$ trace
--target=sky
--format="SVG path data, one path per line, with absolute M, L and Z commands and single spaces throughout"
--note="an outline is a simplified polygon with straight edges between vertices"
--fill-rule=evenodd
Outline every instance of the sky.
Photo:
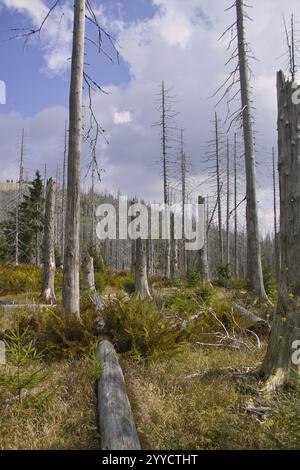
M 93 106 L 109 143 L 102 139 L 98 143 L 98 165 L 103 169 L 100 190 L 125 194 L 157 201 L 162 199 L 160 132 L 154 125 L 159 119 L 157 104 L 162 79 L 176 98 L 173 106 L 178 113 L 176 125 L 185 129 L 186 152 L 191 161 L 188 185 L 190 194 L 214 194 L 213 182 L 208 180 L 211 164 L 207 160 L 208 143 L 212 135 L 214 112 L 218 112 L 220 119 L 225 117 L 225 106 L 216 106 L 219 97 L 210 98 L 232 69 L 233 63 L 226 67 L 230 54 L 227 48 L 230 35 L 218 42 L 220 35 L 234 22 L 234 10 L 224 11 L 233 4 L 231 0 L 92 0 L 92 5 L 103 27 L 116 37 L 120 60 L 112 62 L 103 54 L 98 54 L 91 42 L 86 43 L 86 70 L 108 94 L 93 93 Z M 30 179 L 37 168 L 43 172 L 46 163 L 48 176 L 56 175 L 57 167 L 61 178 L 64 143 L 64 130 L 68 112 L 73 10 L 73 1 L 62 0 L 46 22 L 41 32 L 25 41 L 24 37 L 19 37 L 27 28 L 35 30 L 41 23 L 54 0 L 0 0 L 0 80 L 6 83 L 6 104 L 0 104 L 0 181 L 17 178 L 22 127 L 25 131 L 25 168 Z M 286 67 L 283 14 L 288 22 L 292 12 L 297 13 L 298 0 L 250 0 L 252 21 L 246 21 L 247 39 L 256 58 L 251 63 L 252 73 L 251 80 L 255 122 L 258 194 L 260 225 L 263 233 L 272 232 L 272 180 L 271 149 L 277 145 L 276 128 L 277 111 L 276 100 L 276 71 Z M 174 196 L 179 197 L 179 173 L 177 144 L 171 152 L 173 185 Z M 88 189 L 91 175 L 85 176 L 90 160 L 88 148 L 84 144 L 82 160 L 82 185 Z M 239 197 L 243 199 L 245 189 L 242 175 L 239 184 Z M 116 60 L 108 41 L 104 40 L 104 49 Z M 94 38 L 92 28 L 87 25 L 87 37 Z M 230 139 L 232 143 L 234 128 L 230 128 Z M 83 112 L 88 120 L 86 105 Z M 243 167 L 241 157 L 238 165 Z

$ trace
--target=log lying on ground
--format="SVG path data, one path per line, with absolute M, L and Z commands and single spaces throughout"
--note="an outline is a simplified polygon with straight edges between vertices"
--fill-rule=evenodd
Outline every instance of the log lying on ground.
M 252 312 L 248 310 L 242 306 L 238 304 L 234 303 L 233 305 L 234 307 L 239 313 L 248 323 L 249 324 L 248 329 L 256 329 L 256 327 L 260 330 L 269 333 L 271 328 L 269 322 L 257 316 Z
M 117 354 L 112 344 L 107 340 L 102 340 L 99 344 L 97 351 L 97 358 L 101 365 L 101 375 L 98 384 L 98 407 L 100 426 L 100 432 L 101 448 L 104 450 L 136 450 L 140 449 L 140 445 L 135 424 L 133 415 L 126 391 L 125 383 L 123 373 L 118 360 Z

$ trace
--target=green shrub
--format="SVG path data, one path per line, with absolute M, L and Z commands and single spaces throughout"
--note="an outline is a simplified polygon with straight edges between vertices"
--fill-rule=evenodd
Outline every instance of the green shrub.
M 29 265 L 22 265 L 18 266 L 8 265 L 0 265 L 0 295 L 15 294 L 31 292 L 38 292 L 41 290 L 42 278 L 42 272 L 40 268 L 35 266 Z
M 109 303 L 104 310 L 103 313 L 107 329 L 110 333 L 114 344 L 118 352 L 124 353 L 128 353 L 142 360 L 153 361 L 170 357 L 182 351 L 184 347 L 184 343 L 180 341 L 180 332 L 175 330 L 169 322 L 162 317 L 154 303 L 149 300 L 132 299 L 128 301 L 117 299 Z
M 202 279 L 201 278 L 201 274 L 195 269 L 189 269 L 186 276 L 187 280 L 187 287 L 193 288 L 198 286 L 200 283 Z
M 29 316 L 22 315 L 20 322 L 20 330 L 29 332 L 31 337 L 35 342 L 37 349 L 44 352 L 45 358 L 50 359 L 72 359 L 77 358 L 86 353 L 95 339 L 94 330 L 94 323 L 95 313 L 88 307 L 81 306 L 81 320 L 77 319 L 74 315 L 70 315 L 63 317 L 59 309 L 45 309 L 41 312 L 37 312 Z
M 219 287 L 223 287 L 227 288 L 230 287 L 230 283 L 232 276 L 231 269 L 230 271 L 230 266 L 221 264 L 216 268 L 215 275 L 215 284 Z
M 89 254 L 92 258 L 93 256 L 94 264 L 94 271 L 98 273 L 99 272 L 103 272 L 104 268 L 104 262 L 102 257 L 99 252 L 100 251 L 97 251 L 95 247 L 90 247 L 89 250 Z
M 104 277 L 103 272 L 95 272 L 95 286 L 98 292 L 103 292 L 106 286 L 105 278 Z

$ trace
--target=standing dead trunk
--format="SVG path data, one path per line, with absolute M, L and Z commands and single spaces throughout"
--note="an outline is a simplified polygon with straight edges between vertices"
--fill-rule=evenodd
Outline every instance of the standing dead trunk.
M 238 262 L 238 221 L 237 214 L 238 216 L 237 209 L 237 137 L 235 133 L 234 138 L 234 272 L 236 277 L 238 277 L 239 273 Z
M 168 148 L 167 141 L 167 122 L 166 99 L 166 95 L 165 84 L 162 80 L 162 150 L 163 156 L 162 154 L 163 164 L 163 174 L 164 196 L 164 204 L 169 204 L 168 179 L 168 163 L 167 146 Z M 168 279 L 170 276 L 170 255 L 171 251 L 170 242 L 170 236 L 165 241 L 165 275 Z
M 55 204 L 56 182 L 54 179 L 50 178 L 47 185 L 46 195 L 45 214 L 44 240 L 43 247 L 44 270 L 43 274 L 43 278 L 42 299 L 46 302 L 54 303 L 56 299 L 54 286 L 56 266 L 55 265 Z
M 220 166 L 219 138 L 218 119 L 217 113 L 215 113 L 215 137 L 216 159 L 216 167 L 217 189 L 217 196 L 218 218 L 218 227 L 219 245 L 219 249 L 220 263 L 223 263 L 223 247 L 222 224 L 222 212 L 221 189 Z
M 136 241 L 136 254 L 135 277 L 135 293 L 139 298 L 151 297 L 150 291 L 148 283 L 147 268 L 146 241 L 139 238 Z
M 259 233 L 257 209 L 256 181 L 255 161 L 252 122 L 251 109 L 249 92 L 248 69 L 248 65 L 244 25 L 244 0 L 236 0 L 238 48 L 241 97 L 245 155 L 246 183 L 246 199 L 247 203 L 246 208 L 247 238 L 247 266 L 248 276 L 251 288 L 259 297 L 266 298 L 266 293 L 264 288 L 261 258 L 261 250 L 259 238 Z
M 171 248 L 170 273 L 172 281 L 176 278 L 178 270 L 178 248 L 177 239 L 175 239 L 175 216 L 173 211 L 170 215 L 170 228 Z
M 227 195 L 226 216 L 226 256 L 225 263 L 226 261 L 226 266 L 229 267 L 230 261 L 230 162 L 229 143 L 229 139 L 227 136 Z
M 274 222 L 274 232 L 275 264 L 275 273 L 277 282 L 279 282 L 280 274 L 280 248 L 277 223 L 277 207 L 276 186 L 276 178 L 275 157 L 275 151 L 273 147 L 272 152 L 273 174 L 273 200 Z
M 299 183 L 300 179 L 300 107 L 293 104 L 292 99 L 293 90 L 291 81 L 286 81 L 284 74 L 280 71 L 277 75 L 278 109 L 278 141 L 280 184 L 280 228 L 281 250 L 281 272 L 278 301 L 272 327 L 268 350 L 261 371 L 267 381 L 266 389 L 273 389 L 289 380 L 292 369 L 300 374 L 300 365 L 293 364 L 293 343 L 300 340 L 300 211 Z
M 84 257 L 83 264 L 83 272 L 84 276 L 83 281 L 84 287 L 90 291 L 92 293 L 96 292 L 95 282 L 94 269 L 94 258 L 88 255 Z
M 68 161 L 67 205 L 66 207 L 65 234 L 64 268 L 63 291 L 62 300 L 64 313 L 80 316 L 80 292 L 79 282 L 80 260 L 80 245 L 79 247 L 80 235 L 80 166 L 82 131 L 82 92 L 83 82 L 84 60 L 85 20 L 85 0 L 79 0 L 75 1 L 74 14 L 73 45 L 70 93 L 69 114 L 69 138 Z
M 23 177 L 24 169 L 23 165 L 24 151 L 24 130 L 23 128 L 22 134 L 21 151 L 19 171 L 18 192 L 17 192 L 16 215 L 16 220 L 15 243 L 15 263 L 16 267 L 19 263 L 20 253 L 20 217 L 20 204 L 22 195 L 23 187 Z
M 198 268 L 203 280 L 207 282 L 209 279 L 208 257 L 207 248 L 207 225 L 204 220 L 202 225 L 201 230 L 203 230 L 204 240 L 203 248 L 200 249 L 198 255 Z M 198 198 L 198 204 L 201 205 L 205 205 L 205 198 L 200 196 Z

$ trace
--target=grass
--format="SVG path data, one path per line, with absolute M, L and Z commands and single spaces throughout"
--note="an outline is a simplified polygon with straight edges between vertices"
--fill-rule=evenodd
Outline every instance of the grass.
M 47 400 L 36 403 L 32 400 L 25 400 L 21 405 L 17 402 L 7 403 L 8 395 L 1 389 L 0 404 L 0 449 L 73 449 L 99 449 L 98 436 L 96 421 L 96 399 L 94 387 L 94 381 L 89 368 L 84 360 L 74 360 L 72 361 L 62 361 L 48 365 L 49 379 L 44 386 L 48 393 Z
M 300 394 L 298 388 L 291 386 L 271 396 L 262 396 L 254 391 L 260 384 L 250 382 L 250 386 L 228 374 L 217 373 L 222 368 L 254 368 L 265 355 L 266 342 L 262 339 L 263 349 L 257 349 L 254 340 L 251 350 L 197 346 L 195 341 L 204 341 L 207 333 L 221 327 L 210 313 L 212 309 L 231 332 L 233 326 L 232 321 L 233 302 L 239 303 L 263 318 L 271 318 L 275 307 L 265 302 L 259 302 L 250 294 L 242 283 L 231 283 L 231 288 L 211 286 L 201 282 L 191 273 L 188 279 L 179 279 L 175 284 L 163 278 L 153 278 L 156 294 L 154 302 L 133 300 L 129 297 L 133 289 L 133 277 L 131 273 L 98 272 L 96 276 L 97 286 L 110 302 L 104 313 L 112 338 L 119 352 L 141 442 L 143 448 L 160 450 L 169 449 L 295 449 L 300 447 Z M 19 322 L 29 329 L 34 345 L 45 353 L 41 362 L 47 369 L 47 377 L 42 385 L 42 394 L 39 389 L 25 396 L 20 404 L 6 387 L 0 387 L 0 449 L 99 449 L 96 409 L 95 380 L 100 371 L 95 366 L 93 322 L 94 318 L 87 294 L 83 289 L 81 310 L 82 322 L 61 320 L 60 308 L 39 310 L 25 309 L 0 309 L 0 339 Z M 0 270 L 0 300 L 38 301 L 41 284 L 41 273 L 39 269 L 26 266 L 14 267 L 1 265 Z M 245 406 L 268 406 L 273 410 L 264 420 L 246 412 Z M 60 302 L 62 273 L 59 272 L 56 283 Z M 183 321 L 185 325 L 180 331 L 174 327 Z M 201 313 L 194 325 L 192 318 L 195 313 Z M 186 377 L 199 372 L 197 377 Z M 1 367 L 13 367 L 9 364 Z M 214 372 L 202 374 L 209 370 Z
M 284 391 L 270 398 L 256 396 L 231 378 L 216 374 L 188 379 L 183 377 L 212 368 L 223 368 L 227 366 L 253 366 L 262 360 L 264 352 L 238 352 L 190 348 L 180 357 L 147 365 L 132 362 L 127 359 L 123 361 L 128 388 L 136 419 L 139 433 L 144 449 L 176 449 L 180 450 L 201 449 L 212 450 L 225 449 L 259 449 L 300 448 L 300 430 L 296 425 L 300 410 L 300 396 L 292 391 Z M 244 409 L 247 405 L 272 407 L 273 414 L 265 420 L 247 414 Z M 292 426 L 297 428 L 292 433 Z

